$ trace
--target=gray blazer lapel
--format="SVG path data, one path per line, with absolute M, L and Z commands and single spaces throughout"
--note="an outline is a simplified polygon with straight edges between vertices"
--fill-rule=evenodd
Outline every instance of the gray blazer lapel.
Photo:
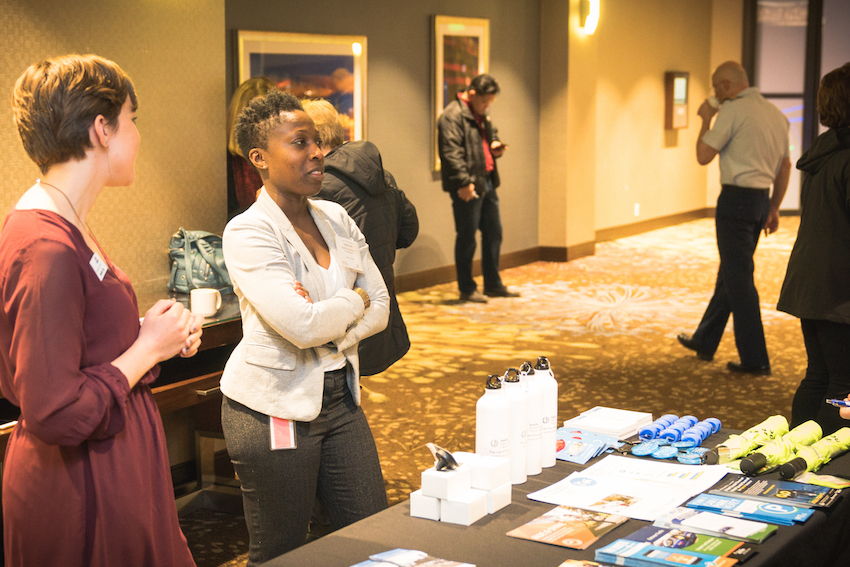
M 280 230 L 280 234 L 286 242 L 281 242 L 281 247 L 294 249 L 300 257 L 304 272 L 301 282 L 311 295 L 317 297 L 319 301 L 326 299 L 324 280 L 318 271 L 320 268 L 310 252 L 306 247 L 289 219 L 263 188 L 257 200 L 263 210 Z

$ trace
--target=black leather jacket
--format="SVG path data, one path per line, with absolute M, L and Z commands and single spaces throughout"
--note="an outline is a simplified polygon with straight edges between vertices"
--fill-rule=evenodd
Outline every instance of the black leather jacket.
M 456 99 L 445 108 L 438 121 L 438 143 L 443 191 L 454 192 L 474 182 L 477 191 L 482 194 L 487 175 L 484 153 L 480 131 L 471 111 L 463 101 Z M 488 145 L 498 140 L 497 129 L 492 125 L 489 115 L 484 120 L 484 130 Z M 498 187 L 500 182 L 495 158 L 494 167 L 490 177 L 494 189 Z

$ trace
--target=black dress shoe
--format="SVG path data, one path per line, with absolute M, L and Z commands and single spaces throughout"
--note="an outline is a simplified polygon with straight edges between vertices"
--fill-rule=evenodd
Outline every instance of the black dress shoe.
M 506 287 L 504 287 L 493 290 L 484 289 L 484 295 L 491 297 L 520 297 L 520 293 L 511 291 Z
M 681 345 L 687 348 L 696 352 L 696 356 L 701 360 L 706 361 L 712 361 L 714 355 L 700 352 L 699 347 L 688 334 L 678 334 L 677 339 Z
M 727 362 L 727 369 L 736 373 L 743 373 L 755 375 L 768 376 L 772 374 L 770 365 L 758 366 L 748 366 L 733 362 Z
M 488 303 L 488 299 L 477 290 L 470 293 L 460 293 L 459 302 L 463 303 L 467 302 L 480 303 Z

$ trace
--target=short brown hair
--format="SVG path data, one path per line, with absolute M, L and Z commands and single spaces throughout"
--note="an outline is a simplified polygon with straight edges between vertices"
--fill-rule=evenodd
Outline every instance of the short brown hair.
M 85 158 L 86 150 L 92 147 L 89 129 L 97 116 L 102 115 L 110 125 L 117 124 L 117 119 L 128 96 L 135 112 L 138 104 L 132 81 L 117 64 L 100 56 L 71 54 L 46 60 L 29 67 L 16 82 L 12 99 L 14 117 L 25 151 L 44 173 L 53 165 L 74 159 L 81 160 Z
M 829 128 L 846 127 L 850 126 L 850 62 L 826 74 L 822 79 L 817 98 L 817 104 L 819 119 L 822 125 Z
M 329 101 L 322 99 L 314 100 L 302 100 L 302 105 L 305 111 L 313 121 L 320 136 L 322 148 L 332 149 L 340 145 L 344 142 L 344 130 L 338 112 Z
M 243 108 L 254 98 L 264 95 L 271 90 L 277 87 L 268 77 L 261 76 L 248 79 L 239 85 L 233 94 L 227 110 L 227 121 L 228 135 L 227 148 L 231 154 L 245 157 L 241 152 L 237 143 L 235 133 L 235 125 L 238 117 Z

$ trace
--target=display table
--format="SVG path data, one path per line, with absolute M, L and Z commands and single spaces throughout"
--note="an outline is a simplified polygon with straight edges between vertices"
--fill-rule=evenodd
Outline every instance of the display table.
M 527 495 L 545 487 L 584 467 L 558 461 L 557 465 L 513 488 L 512 503 L 495 514 L 486 516 L 469 527 L 410 517 L 408 500 L 354 524 L 325 536 L 264 564 L 268 567 L 346 567 L 367 559 L 369 555 L 395 548 L 418 549 L 435 557 L 472 563 L 480 567 L 557 567 L 567 558 L 593 560 L 595 550 L 650 524 L 639 520 L 630 520 L 604 536 L 587 550 L 582 551 L 505 536 L 506 532 L 536 518 L 551 509 L 552 505 L 529 500 Z M 745 567 L 808 567 L 850 565 L 850 490 L 847 495 L 826 512 L 818 511 L 804 524 L 788 527 L 780 526 L 776 534 L 762 544 L 760 553 L 745 563 Z M 850 477 L 850 453 L 824 466 L 823 474 Z M 727 438 L 729 432 L 722 431 L 709 439 L 705 446 L 713 446 Z M 591 461 L 588 466 L 596 462 L 604 456 Z

